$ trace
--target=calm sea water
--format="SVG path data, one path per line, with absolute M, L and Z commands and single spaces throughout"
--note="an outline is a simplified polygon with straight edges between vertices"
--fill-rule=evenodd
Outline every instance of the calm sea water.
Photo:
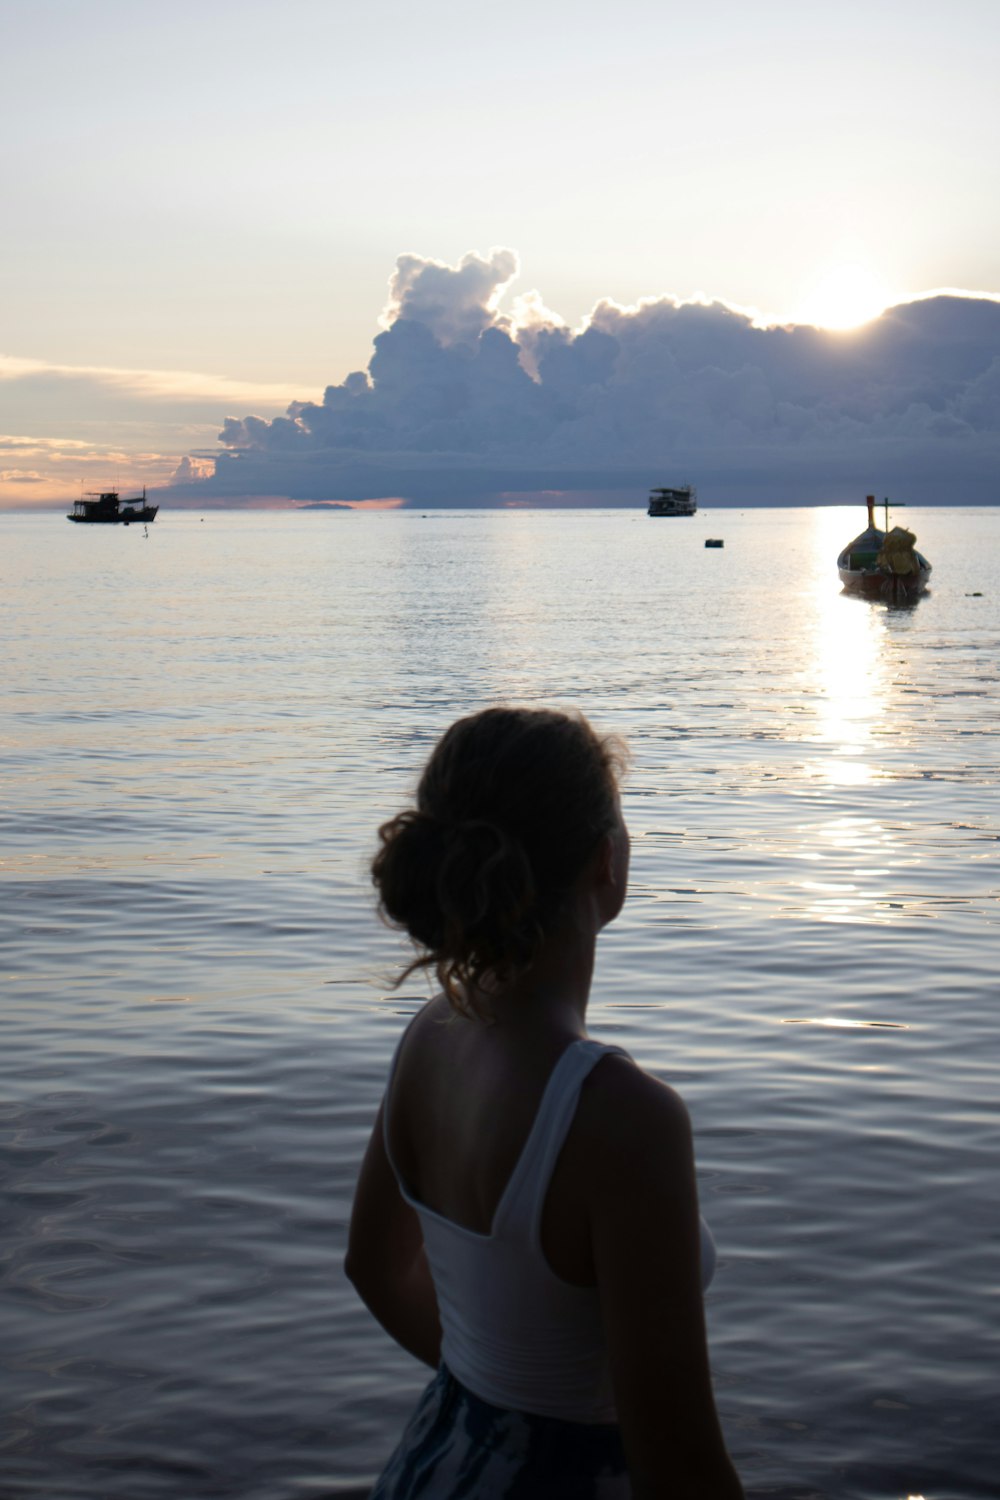
M 1000 1495 L 997 1026 L 1000 511 L 908 510 L 902 516 L 934 564 L 933 591 L 910 609 L 865 603 L 840 594 L 834 556 L 865 521 L 857 509 L 701 512 L 694 520 L 649 520 L 641 512 L 162 515 L 151 530 L 69 527 L 59 516 L 3 518 L 2 961 L 3 1386 L 0 1491 L 6 1500 L 236 1500 L 361 1495 L 392 1445 L 424 1376 L 368 1319 L 340 1272 L 352 1183 L 394 1039 L 423 992 L 390 989 L 405 950 L 375 922 L 365 869 L 377 823 L 401 805 L 435 737 L 458 714 L 499 699 L 578 706 L 633 747 L 624 805 L 634 838 L 632 893 L 621 920 L 602 936 L 590 1025 L 683 1090 L 695 1120 L 702 1200 L 722 1257 L 708 1305 L 713 1362 L 724 1427 L 750 1496 L 797 1500 L 961 1500 Z

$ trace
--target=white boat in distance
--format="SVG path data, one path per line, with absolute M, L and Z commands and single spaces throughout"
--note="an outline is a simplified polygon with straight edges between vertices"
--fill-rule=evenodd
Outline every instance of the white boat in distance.
M 688 484 L 678 487 L 660 487 L 651 489 L 648 506 L 648 516 L 693 516 L 697 510 L 697 491 L 693 485 Z

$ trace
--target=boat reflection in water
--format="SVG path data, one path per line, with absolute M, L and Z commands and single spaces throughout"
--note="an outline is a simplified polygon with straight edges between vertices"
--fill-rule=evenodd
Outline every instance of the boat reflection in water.
M 915 549 L 916 536 L 903 527 L 888 527 L 888 501 L 886 501 L 886 524 L 884 530 L 876 527 L 874 519 L 874 496 L 867 496 L 868 527 L 844 548 L 836 561 L 843 589 L 871 599 L 881 599 L 890 603 L 900 603 L 915 599 L 924 592 L 932 569 L 927 559 Z

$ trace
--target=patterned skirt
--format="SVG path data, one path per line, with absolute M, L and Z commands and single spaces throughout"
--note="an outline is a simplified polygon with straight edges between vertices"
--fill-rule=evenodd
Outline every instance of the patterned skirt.
M 578 1423 L 498 1408 L 471 1393 L 442 1365 L 424 1392 L 397 1447 L 373 1489 L 370 1500 L 630 1500 L 631 1491 L 620 1433 L 617 1425 Z

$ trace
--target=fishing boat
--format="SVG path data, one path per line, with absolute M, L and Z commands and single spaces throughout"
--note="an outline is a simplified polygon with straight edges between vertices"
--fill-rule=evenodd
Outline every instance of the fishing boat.
M 689 484 L 678 487 L 660 487 L 651 489 L 648 504 L 648 516 L 693 516 L 697 510 L 697 493 L 694 486 Z
M 127 526 L 132 523 L 148 524 L 154 522 L 159 506 L 147 504 L 145 486 L 141 496 L 121 502 L 117 491 L 99 492 L 90 492 L 74 504 L 73 510 L 67 516 L 72 522 L 91 524 L 123 524 Z
M 900 526 L 889 527 L 888 500 L 885 501 L 885 528 L 876 527 L 874 514 L 875 498 L 867 495 L 868 527 L 844 548 L 837 560 L 838 572 L 844 590 L 893 603 L 914 599 L 924 592 L 932 569 L 930 562 L 915 548 L 916 536 Z

